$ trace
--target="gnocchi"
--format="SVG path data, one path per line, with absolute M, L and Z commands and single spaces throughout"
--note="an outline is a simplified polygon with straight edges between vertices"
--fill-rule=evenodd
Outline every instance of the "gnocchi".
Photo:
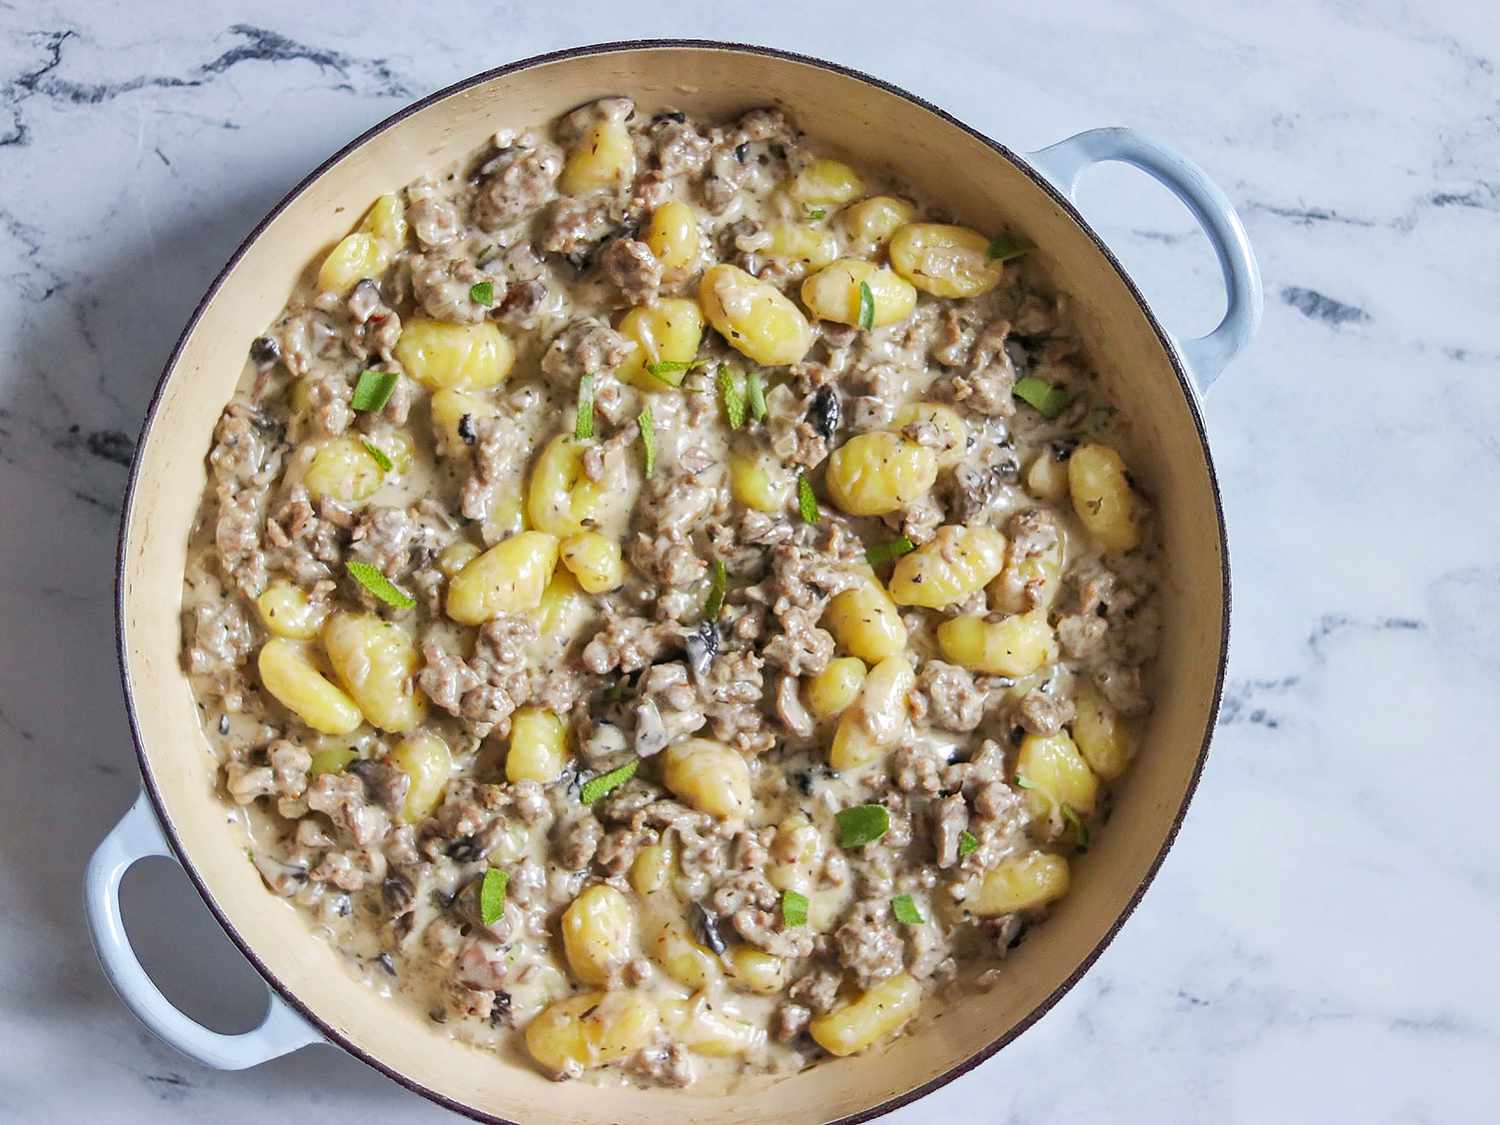
M 512 782 L 532 781 L 549 784 L 560 777 L 570 757 L 567 729 L 561 718 L 551 709 L 528 705 L 516 711 L 511 718 L 510 739 L 505 761 L 506 778 Z
M 896 604 L 939 609 L 965 600 L 985 587 L 1001 570 L 1005 561 L 1006 539 L 998 530 L 984 526 L 946 525 L 938 528 L 932 539 L 897 561 L 889 585 L 891 595 Z
M 952 618 L 939 625 L 937 631 L 938 644 L 945 660 L 975 672 L 991 675 L 1020 677 L 1029 675 L 1058 659 L 1058 649 L 1054 631 L 1044 610 L 1004 617 L 999 622 L 975 615 L 965 615 Z
M 890 270 L 867 261 L 846 259 L 827 265 L 804 281 L 801 291 L 802 303 L 819 318 L 856 327 L 875 328 L 899 323 L 909 318 L 916 306 L 917 292 L 914 286 Z
M 799 308 L 776 288 L 730 264 L 719 264 L 706 271 L 699 285 L 699 300 L 707 320 L 733 348 L 756 363 L 769 367 L 792 364 L 801 361 L 813 343 L 812 328 Z
M 891 238 L 889 251 L 892 268 L 918 289 L 938 297 L 961 299 L 978 297 L 996 288 L 1003 274 L 1003 264 L 988 259 L 989 240 L 974 230 L 959 226 L 930 223 L 910 223 L 898 229 Z
M 851 770 L 870 764 L 899 741 L 906 729 L 908 699 L 915 685 L 915 673 L 910 661 L 901 655 L 893 655 L 874 666 L 865 678 L 854 703 L 841 716 L 829 753 L 829 765 L 836 770 Z
M 566 433 L 553 438 L 543 450 L 533 468 L 527 494 L 527 511 L 533 528 L 558 538 L 567 538 L 590 530 L 599 510 L 603 490 L 599 484 L 591 480 L 583 469 L 584 443 Z
M 855 436 L 838 448 L 829 458 L 827 485 L 832 501 L 842 512 L 857 516 L 880 515 L 898 510 L 928 491 L 937 478 L 937 460 L 933 451 L 887 431 L 875 431 Z
M 1079 520 L 1106 551 L 1123 552 L 1134 549 L 1141 543 L 1140 511 L 1119 453 L 1110 447 L 1097 444 L 1087 444 L 1075 449 L 1068 461 L 1068 482 L 1073 508 Z
M 620 324 L 619 333 L 635 346 L 616 369 L 617 377 L 643 391 L 662 391 L 681 385 L 687 373 L 686 366 L 697 357 L 703 333 L 703 315 L 696 300 L 682 298 L 662 298 L 653 305 L 634 308 L 626 313 Z M 648 370 L 648 365 L 656 369 L 654 373 Z
M 676 200 L 669 200 L 656 207 L 646 233 L 646 241 L 653 253 L 667 270 L 680 272 L 686 270 L 696 262 L 701 252 L 702 240 L 696 213 L 690 205 Z
M 813 1039 L 831 1054 L 842 1057 L 863 1051 L 896 1033 L 915 1013 L 921 997 L 921 987 L 909 974 L 902 972 L 877 983 L 854 1000 L 812 1020 L 808 1030 Z
M 449 617 L 463 624 L 480 624 L 502 613 L 519 613 L 540 608 L 556 568 L 559 554 L 559 540 L 545 531 L 525 531 L 506 539 L 474 558 L 449 583 L 445 608 Z
M 515 361 L 514 347 L 508 337 L 493 323 L 486 321 L 476 324 L 457 324 L 417 318 L 405 323 L 394 352 L 407 374 L 432 391 L 454 388 L 486 388 L 502 383 L 511 372 Z
M 305 645 L 280 637 L 267 641 L 258 654 L 258 672 L 266 690 L 279 702 L 314 730 L 329 734 L 344 734 L 355 731 L 365 720 L 354 700 L 324 674 Z
M 635 941 L 635 919 L 632 905 L 622 892 L 607 884 L 596 884 L 582 892 L 563 913 L 561 926 L 564 948 L 571 971 L 580 982 L 592 985 L 605 985 L 613 971 L 624 965 L 633 954 Z
M 415 676 L 420 659 L 412 640 L 402 628 L 375 615 L 340 612 L 329 618 L 322 631 L 323 646 L 342 686 L 356 702 L 370 723 L 381 730 L 400 733 L 411 730 L 426 718 L 426 696 L 416 691 Z
M 662 776 L 667 789 L 693 807 L 716 817 L 727 819 L 741 819 L 749 813 L 751 801 L 749 767 L 740 754 L 719 742 L 694 737 L 672 745 L 663 753 Z

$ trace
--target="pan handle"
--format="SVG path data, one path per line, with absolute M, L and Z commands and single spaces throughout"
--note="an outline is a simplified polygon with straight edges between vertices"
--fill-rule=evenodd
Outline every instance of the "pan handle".
M 154 856 L 174 857 L 143 792 L 90 858 L 85 879 L 85 911 L 93 943 L 106 976 L 124 1003 L 149 1029 L 174 1048 L 205 1066 L 232 1071 L 254 1066 L 310 1044 L 323 1042 L 322 1035 L 272 992 L 265 1018 L 257 1028 L 241 1034 L 222 1034 L 205 1027 L 178 1010 L 154 984 L 138 960 L 124 928 L 119 901 L 120 883 L 126 871 L 141 859 Z
M 1086 131 L 1026 155 L 1026 159 L 1041 172 L 1073 203 L 1077 184 L 1083 170 L 1096 163 L 1115 160 L 1140 169 L 1167 188 L 1188 207 L 1207 236 L 1218 258 L 1227 292 L 1227 311 L 1218 326 L 1205 336 L 1187 340 L 1172 339 L 1201 392 L 1207 390 L 1236 355 L 1245 348 L 1257 330 L 1262 317 L 1264 297 L 1258 264 L 1242 223 L 1230 200 L 1199 166 L 1169 146 L 1128 128 L 1112 127 Z

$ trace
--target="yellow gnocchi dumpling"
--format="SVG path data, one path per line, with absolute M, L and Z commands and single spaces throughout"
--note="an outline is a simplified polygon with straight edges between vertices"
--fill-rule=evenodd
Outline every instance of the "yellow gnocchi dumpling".
M 342 612 L 333 615 L 323 627 L 323 647 L 341 683 L 358 704 L 368 720 L 380 730 L 403 733 L 418 725 L 426 715 L 426 697 L 416 690 L 415 676 L 421 661 L 411 638 L 402 628 L 373 614 Z
M 408 824 L 415 824 L 431 814 L 440 802 L 453 769 L 453 762 L 449 748 L 442 738 L 433 733 L 423 732 L 406 737 L 391 753 L 391 763 L 409 777 L 409 785 L 403 805 L 403 817 Z
M 309 640 L 316 636 L 330 609 L 328 602 L 311 600 L 305 590 L 286 581 L 279 580 L 270 584 L 256 600 L 258 614 L 265 628 L 274 635 L 299 640 Z
M 528 1050 L 541 1066 L 553 1073 L 562 1074 L 574 1067 L 588 1069 L 624 1059 L 648 1043 L 660 1025 L 660 1013 L 654 1002 L 638 990 L 589 991 L 557 1001 L 544 1010 L 527 1025 L 524 1036 Z
M 380 464 L 358 438 L 347 434 L 329 439 L 318 448 L 304 474 L 303 483 L 311 497 L 316 500 L 326 497 L 346 503 L 364 501 L 382 485 L 385 473 Z
M 846 163 L 827 158 L 817 158 L 808 163 L 793 179 L 789 186 L 789 194 L 795 199 L 806 204 L 842 204 L 858 198 L 864 193 L 864 184 L 858 173 Z
M 656 208 L 647 229 L 645 239 L 653 253 L 668 271 L 686 271 L 695 264 L 701 251 L 702 240 L 696 213 L 689 204 L 670 199 Z
M 803 812 L 789 814 L 777 827 L 771 850 L 774 861 L 766 870 L 766 878 L 776 889 L 809 894 L 814 888 L 824 855 L 824 841 L 820 832 Z
M 811 346 L 813 337 L 811 326 L 798 307 L 775 287 L 732 265 L 721 263 L 706 271 L 699 285 L 699 300 L 707 320 L 732 347 L 762 366 L 779 366 L 800 362 Z
M 364 278 L 378 278 L 390 266 L 406 237 L 407 223 L 399 196 L 388 194 L 378 199 L 362 222 L 359 229 L 342 239 L 321 265 L 317 281 L 319 291 L 345 294 Z
M 902 508 L 930 489 L 937 477 L 937 461 L 933 451 L 887 431 L 875 431 L 856 435 L 830 455 L 826 480 L 830 497 L 839 509 L 850 515 L 881 515 Z
M 812 224 L 786 221 L 773 221 L 768 227 L 769 242 L 762 251 L 766 257 L 797 273 L 819 269 L 834 261 L 838 252 L 838 242 L 833 232 L 824 227 Z
M 455 387 L 478 388 L 493 386 L 503 381 L 514 366 L 515 352 L 511 341 L 496 325 L 488 321 L 472 324 L 447 323 L 424 318 L 414 318 L 404 324 L 393 353 L 408 374 L 432 391 Z
M 1007 859 L 988 872 L 977 894 L 967 904 L 971 913 L 979 917 L 995 917 L 1038 908 L 1065 895 L 1069 888 L 1069 863 L 1063 856 L 1033 851 L 1026 856 Z
M 1082 680 L 1076 694 L 1076 715 L 1071 727 L 1072 737 L 1079 751 L 1095 773 L 1106 780 L 1115 780 L 1124 774 L 1135 752 L 1134 728 L 1104 698 L 1090 680 Z
M 866 666 L 859 657 L 848 656 L 831 659 L 823 670 L 811 676 L 804 684 L 804 701 L 814 720 L 822 721 L 838 716 L 854 702 L 867 674 Z
M 603 985 L 615 969 L 625 964 L 634 953 L 635 931 L 634 909 L 624 894 L 609 884 L 598 884 L 583 891 L 564 912 L 561 922 L 562 937 L 569 966 L 575 978 L 586 984 Z
M 377 278 L 388 268 L 393 256 L 393 249 L 370 233 L 359 231 L 345 236 L 325 258 L 319 270 L 317 284 L 319 291 L 347 294 L 358 282 L 366 278 Z
M 1016 677 L 1029 675 L 1059 658 L 1056 636 L 1044 609 L 1025 614 L 1015 614 L 994 622 L 978 615 L 957 616 L 941 623 L 937 630 L 938 645 L 945 661 L 982 674 Z
M 787 969 L 786 960 L 751 945 L 740 945 L 733 948 L 729 955 L 734 981 L 739 986 L 751 992 L 766 995 L 774 995 L 786 988 Z
M 586 130 L 569 151 L 557 186 L 563 194 L 574 195 L 629 182 L 635 175 L 636 159 L 634 142 L 624 121 L 605 117 Z
M 363 716 L 357 704 L 320 669 L 306 645 L 289 639 L 274 637 L 263 646 L 258 657 L 258 669 L 262 683 L 272 696 L 314 730 L 327 734 L 348 734 L 363 724 Z
M 891 597 L 873 574 L 865 574 L 859 583 L 835 596 L 830 602 L 821 623 L 830 632 L 841 649 L 873 665 L 906 649 L 908 635 L 907 630 Z
M 707 739 L 691 738 L 674 744 L 662 754 L 662 780 L 668 790 L 694 808 L 723 819 L 744 819 L 752 808 L 749 768 L 743 756 L 724 744 Z
M 838 221 L 856 254 L 869 257 L 888 243 L 898 228 L 910 222 L 914 214 L 914 207 L 906 201 L 890 196 L 881 195 L 868 198 L 846 208 L 839 213 Z
M 953 408 L 942 403 L 924 402 L 913 402 L 900 407 L 893 416 L 891 429 L 904 432 L 908 426 L 928 430 L 939 442 L 933 446 L 939 470 L 951 468 L 961 460 L 967 450 L 969 437 L 966 424 Z
M 750 1022 L 736 1018 L 709 1006 L 706 997 L 696 997 L 690 1000 L 666 999 L 661 1006 L 663 1024 L 675 1039 L 696 1053 L 711 1057 L 727 1058 L 744 1056 L 758 1049 L 766 1039 L 766 1032 Z
M 721 964 L 712 952 L 701 944 L 692 936 L 684 922 L 679 919 L 668 919 L 657 923 L 647 945 L 648 954 L 670 978 L 695 991 L 710 987 L 722 977 Z
M 619 379 L 645 391 L 661 391 L 681 385 L 687 373 L 686 368 L 675 369 L 673 365 L 688 365 L 698 356 L 705 320 L 697 301 L 686 298 L 661 298 L 653 305 L 634 308 L 625 314 L 617 331 L 635 346 L 614 372 Z M 654 374 L 647 370 L 647 365 L 661 365 Z
M 943 525 L 930 541 L 898 559 L 888 587 L 896 604 L 941 608 L 964 600 L 980 590 L 1000 572 L 1005 561 L 1006 539 L 998 530 L 985 526 Z
M 527 495 L 527 510 L 532 527 L 562 539 L 590 530 L 603 492 L 601 485 L 591 480 L 584 470 L 583 458 L 586 445 L 567 433 L 555 436 L 543 450 L 533 467 Z
M 676 867 L 676 851 L 670 834 L 664 834 L 660 843 L 641 847 L 632 863 L 629 875 L 630 886 L 638 894 L 644 896 L 666 889 L 669 885 Z
M 533 781 L 545 784 L 556 780 L 562 773 L 570 756 L 566 724 L 553 710 L 537 706 L 519 708 L 511 717 L 510 739 L 505 761 L 506 778 L 511 782 Z
M 446 599 L 446 610 L 449 617 L 463 624 L 478 625 L 503 613 L 521 613 L 539 608 L 557 565 L 559 542 L 556 536 L 540 531 L 525 531 L 500 542 L 478 556 L 450 581 Z
M 757 511 L 774 514 L 785 510 L 791 497 L 793 478 L 783 464 L 768 450 L 762 447 L 751 447 L 732 450 L 729 457 L 729 474 L 731 493 L 735 500 L 747 507 Z
M 841 1057 L 862 1051 L 895 1033 L 916 1013 L 922 997 L 922 986 L 907 973 L 902 972 L 877 983 L 854 1000 L 812 1020 L 808 1029 L 813 1040 L 831 1054 Z
M 624 566 L 620 544 L 596 532 L 587 531 L 563 540 L 560 549 L 561 559 L 566 568 L 573 573 L 582 589 L 590 593 L 602 593 L 618 589 L 624 582 Z
M 1068 479 L 1074 511 L 1087 530 L 1108 552 L 1127 552 L 1140 544 L 1142 536 L 1139 505 L 1133 492 L 1120 454 L 1109 446 L 1092 443 L 1077 447 L 1068 461 Z
M 828 265 L 804 281 L 801 290 L 802 301 L 818 318 L 857 327 L 880 327 L 905 321 L 916 306 L 917 290 L 912 284 L 888 269 L 872 262 L 855 259 L 844 259 Z M 865 291 L 869 295 L 868 310 L 865 303 Z
M 586 596 L 571 573 L 564 568 L 558 567 L 543 593 L 540 604 L 530 615 L 542 640 L 563 648 L 571 644 L 594 613 L 592 600 Z
M 961 299 L 979 296 L 995 288 L 1003 275 L 1003 263 L 988 259 L 989 240 L 977 231 L 956 225 L 929 223 L 911 223 L 897 229 L 888 248 L 894 270 L 917 288 L 938 297 Z
M 874 666 L 866 676 L 856 700 L 841 716 L 829 752 L 829 764 L 836 770 L 855 769 L 873 762 L 898 742 L 906 730 L 908 700 L 915 686 L 915 673 L 909 660 L 903 655 L 893 655 Z
M 1055 541 L 1043 551 L 1019 559 L 1014 556 L 1014 542 L 1004 568 L 987 589 L 989 604 L 997 611 L 1015 614 L 1024 613 L 1031 609 L 1045 610 L 1051 606 L 1060 588 L 1065 559 L 1065 534 L 1060 527 Z
M 1048 818 L 1066 806 L 1082 817 L 1094 812 L 1100 783 L 1067 733 L 1060 731 L 1052 735 L 1026 734 L 1017 757 L 1016 773 L 1022 782 L 1034 818 Z
M 478 421 L 499 416 L 500 408 L 494 400 L 486 395 L 470 390 L 453 387 L 435 391 L 430 400 L 431 417 L 438 453 L 444 456 L 451 456 L 466 451 L 468 443 L 465 438 L 466 431 L 471 441 L 478 437 L 474 427 Z

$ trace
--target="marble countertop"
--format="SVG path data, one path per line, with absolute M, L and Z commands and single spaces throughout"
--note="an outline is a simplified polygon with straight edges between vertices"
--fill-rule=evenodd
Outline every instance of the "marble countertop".
M 112 652 L 111 576 L 119 501 L 136 431 L 163 361 L 201 291 L 252 224 L 329 151 L 415 97 L 497 63 L 586 41 L 678 34 L 772 43 L 849 63 L 909 88 L 1021 150 L 1100 124 L 1131 124 L 1170 140 L 1203 164 L 1239 205 L 1264 267 L 1268 310 L 1260 339 L 1215 388 L 1206 408 L 1231 531 L 1236 619 L 1228 696 L 1210 764 L 1180 839 L 1145 902 L 1086 979 L 1031 1031 L 976 1072 L 889 1119 L 901 1122 L 1449 1122 L 1493 1120 L 1500 1100 L 1500 886 L 1491 831 L 1500 763 L 1486 715 L 1500 676 L 1500 542 L 1493 498 L 1500 490 L 1500 266 L 1500 25 L 1486 4 L 1378 2 L 979 4 L 963 19 L 872 0 L 849 13 L 769 0 L 754 5 L 428 4 L 121 4 L 0 1 L 0 824 L 0 1121 L 260 1122 L 305 1108 L 325 1122 L 439 1121 L 444 1114 L 335 1050 L 311 1049 L 243 1074 L 207 1071 L 155 1041 L 118 1003 L 96 967 L 82 924 L 78 893 L 85 857 L 138 791 Z M 1082 204 L 1172 326 L 1189 334 L 1209 328 L 1222 306 L 1216 266 L 1185 210 L 1138 174 L 1110 167 L 1086 181 Z M 173 867 L 156 861 L 127 878 L 127 911 L 148 964 L 188 1012 L 229 1031 L 257 1020 L 263 992 Z

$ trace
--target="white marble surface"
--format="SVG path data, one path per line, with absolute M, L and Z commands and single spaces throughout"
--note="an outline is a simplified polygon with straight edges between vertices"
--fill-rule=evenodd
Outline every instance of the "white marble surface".
M 1229 696 L 1207 774 L 1179 842 L 1142 907 L 1086 980 L 1020 1041 L 973 1074 L 892 1118 L 904 1122 L 1480 1122 L 1500 1113 L 1500 887 L 1492 827 L 1500 765 L 1491 724 L 1500 663 L 1496 496 L 1500 491 L 1500 347 L 1494 336 L 1500 297 L 1500 19 L 1488 2 L 1150 3 L 924 7 L 869 0 L 841 18 L 827 5 L 421 3 L 416 5 L 227 3 L 0 3 L 0 942 L 0 1121 L 260 1122 L 309 1107 L 321 1122 L 438 1121 L 444 1114 L 334 1050 L 310 1050 L 244 1074 L 205 1071 L 153 1040 L 119 1005 L 98 973 L 80 920 L 79 879 L 87 854 L 137 791 L 111 646 L 111 571 L 119 499 L 133 438 L 161 364 L 199 294 L 244 233 L 310 166 L 409 99 L 501 61 L 588 41 L 669 33 L 768 42 L 844 61 L 904 85 L 1023 150 L 1090 126 L 1122 122 L 1160 134 L 1200 161 L 1240 204 L 1266 273 L 1267 314 L 1261 338 L 1213 392 L 1207 407 L 1234 551 L 1236 624 Z M 1216 269 L 1184 210 L 1129 171 L 1103 170 L 1085 184 L 1084 205 L 1175 328 L 1207 328 L 1221 307 Z M 171 867 L 140 868 L 127 882 L 128 912 L 151 965 L 185 1008 L 225 1029 L 256 1020 L 261 989 Z

